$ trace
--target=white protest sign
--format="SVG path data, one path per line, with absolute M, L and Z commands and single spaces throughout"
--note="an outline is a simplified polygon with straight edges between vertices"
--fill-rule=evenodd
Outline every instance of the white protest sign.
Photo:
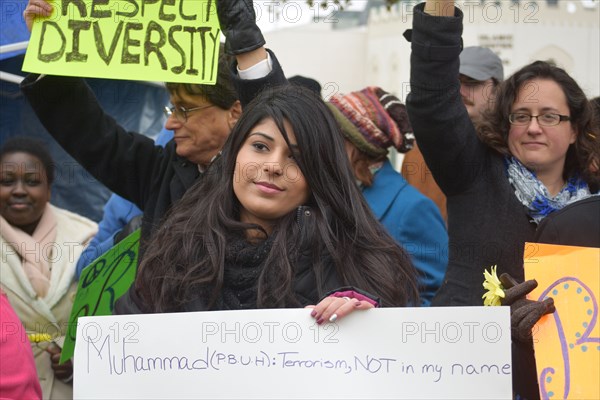
M 76 399 L 127 399 L 190 398 L 259 399 L 277 398 L 298 399 L 318 398 L 339 399 L 512 399 L 509 307 L 445 307 L 441 308 L 385 308 L 356 312 L 336 323 L 316 324 L 308 309 L 228 311 L 114 316 L 81 317 L 78 322 L 75 356 L 74 394 Z

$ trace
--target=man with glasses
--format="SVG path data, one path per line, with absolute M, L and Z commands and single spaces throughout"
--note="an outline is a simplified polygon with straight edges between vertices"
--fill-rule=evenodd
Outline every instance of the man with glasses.
M 174 132 L 173 139 L 177 155 L 189 162 L 201 172 L 205 170 L 213 158 L 220 150 L 229 134 L 242 112 L 241 104 L 239 100 L 230 75 L 229 64 L 230 59 L 224 56 L 220 62 L 216 86 L 174 83 L 167 83 L 167 88 L 170 94 L 170 100 L 172 105 L 164 109 L 167 118 L 165 128 Z
M 484 111 L 491 106 L 497 85 L 504 80 L 504 73 L 501 59 L 491 50 L 484 47 L 475 46 L 464 48 L 460 55 L 459 80 L 461 84 L 460 89 L 461 98 L 472 121 L 481 118 Z M 402 167 L 402 174 L 408 182 L 422 193 L 434 201 L 439 208 L 443 218 L 447 222 L 446 198 L 432 176 L 416 143 L 412 150 L 405 154 Z

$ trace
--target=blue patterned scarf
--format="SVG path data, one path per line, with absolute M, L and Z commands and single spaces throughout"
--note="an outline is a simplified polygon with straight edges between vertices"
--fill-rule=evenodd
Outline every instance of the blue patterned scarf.
M 519 201 L 527 207 L 530 216 L 535 223 L 539 224 L 541 220 L 553 212 L 561 209 L 569 204 L 597 194 L 591 194 L 587 183 L 576 174 L 575 174 L 568 179 L 564 188 L 555 196 L 551 197 L 547 189 L 541 181 L 539 181 L 533 172 L 529 170 L 514 157 L 505 157 L 505 164 L 509 181 L 515 190 L 515 194 Z

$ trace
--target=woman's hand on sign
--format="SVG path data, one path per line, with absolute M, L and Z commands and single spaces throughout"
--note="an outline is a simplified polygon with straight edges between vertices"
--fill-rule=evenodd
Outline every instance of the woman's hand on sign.
M 322 300 L 315 306 L 307 306 L 307 308 L 312 308 L 311 316 L 316 319 L 317 324 L 321 324 L 326 321 L 330 322 L 334 322 L 353 312 L 355 310 L 364 310 L 374 308 L 374 305 L 367 301 L 346 297 L 342 297 L 328 296 Z
M 24 18 L 29 32 L 33 31 L 32 30 L 33 22 L 36 17 L 41 16 L 47 17 L 51 15 L 53 8 L 46 0 L 29 0 L 29 1 L 23 13 Z

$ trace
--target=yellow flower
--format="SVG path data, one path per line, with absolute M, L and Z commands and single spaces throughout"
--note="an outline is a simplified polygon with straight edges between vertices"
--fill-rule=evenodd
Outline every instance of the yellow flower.
M 44 333 L 31 333 L 33 334 L 28 334 L 28 337 L 29 341 L 33 343 L 48 342 L 52 340 L 52 336 L 50 334 Z
M 496 270 L 496 266 L 491 266 L 491 273 L 484 269 L 484 275 L 485 279 L 483 285 L 483 287 L 488 290 L 482 297 L 484 300 L 484 306 L 501 306 L 501 298 L 505 298 L 505 294 L 501 283 L 497 275 Z

